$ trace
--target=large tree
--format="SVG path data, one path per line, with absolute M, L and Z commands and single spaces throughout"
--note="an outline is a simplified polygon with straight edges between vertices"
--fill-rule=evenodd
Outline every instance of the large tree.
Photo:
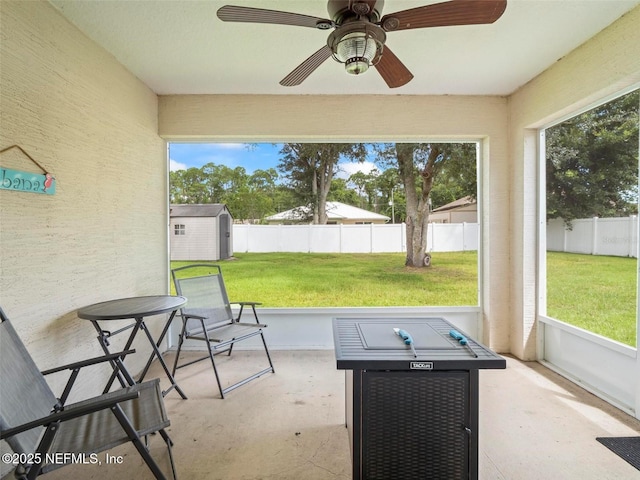
M 466 144 L 462 150 L 458 152 L 446 162 L 442 163 L 438 175 L 437 180 L 434 184 L 430 196 L 432 208 L 437 208 L 444 205 L 464 197 L 470 197 L 475 199 L 477 195 L 477 159 L 473 151 L 476 145 L 472 144 Z
M 353 173 L 348 179 L 356 188 L 361 200 L 359 207 L 371 210 L 374 209 L 378 198 L 378 184 L 377 179 L 380 173 L 377 169 L 374 169 L 367 173 L 360 171 Z
M 391 217 L 393 223 L 401 223 L 405 221 L 406 217 L 406 208 L 405 210 L 406 201 L 402 184 L 397 167 L 391 166 L 383 171 L 376 179 L 376 185 L 379 193 L 378 202 L 381 207 L 379 212 Z
M 170 199 L 171 203 L 183 203 L 187 204 L 208 203 L 216 203 L 211 197 L 210 191 L 207 187 L 206 180 L 206 176 L 202 169 L 193 167 L 186 170 L 170 171 Z
M 360 199 L 357 192 L 351 188 L 349 186 L 347 181 L 341 178 L 334 178 L 331 185 L 330 191 L 327 198 L 328 201 L 335 201 L 351 205 L 356 205 L 359 203 Z
M 577 218 L 624 216 L 637 213 L 638 173 L 638 114 L 640 99 L 640 91 L 635 91 L 568 120 L 546 130 L 546 150 L 547 218 L 562 218 L 568 223 Z
M 439 174 L 447 166 L 448 171 L 456 171 L 455 163 L 466 165 L 471 164 L 475 166 L 476 158 L 476 144 L 442 143 L 398 143 L 379 145 L 377 149 L 379 162 L 395 163 L 397 167 L 399 176 L 403 184 L 406 202 L 406 226 L 407 252 L 405 265 L 415 267 L 430 266 L 430 256 L 427 252 L 427 240 L 429 212 L 429 198 L 434 187 L 434 183 Z M 470 171 L 461 166 L 459 170 Z M 476 176 L 474 172 L 472 185 Z
M 327 224 L 326 203 L 333 179 L 338 170 L 338 164 L 340 160 L 360 161 L 366 157 L 366 150 L 363 144 L 349 144 L 345 143 L 333 144 L 287 143 L 282 146 L 278 169 L 288 181 L 288 185 L 295 193 L 302 205 L 311 207 L 312 213 L 312 220 L 314 224 Z
M 368 173 L 365 173 L 360 171 L 353 174 L 348 178 L 348 183 L 354 186 L 359 197 L 359 201 L 353 202 L 363 208 L 369 209 L 381 214 L 389 216 L 393 222 L 403 222 L 405 217 L 405 200 L 401 182 L 398 175 L 398 171 L 395 166 L 388 166 L 381 171 L 375 168 Z

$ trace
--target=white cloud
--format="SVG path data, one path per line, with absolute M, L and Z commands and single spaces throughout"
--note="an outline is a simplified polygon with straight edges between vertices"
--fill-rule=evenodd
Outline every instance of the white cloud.
M 227 149 L 244 149 L 246 148 L 246 144 L 238 143 L 219 143 L 215 144 L 212 144 L 214 148 Z
M 340 171 L 336 176 L 339 178 L 347 179 L 353 174 L 360 171 L 366 174 L 370 173 L 372 170 L 377 168 L 375 164 L 371 162 L 366 161 L 364 162 L 348 162 L 340 163 L 339 166 Z
M 170 166 L 169 164 L 170 171 L 184 170 L 188 169 L 187 168 L 186 164 L 178 162 L 174 160 L 170 159 Z

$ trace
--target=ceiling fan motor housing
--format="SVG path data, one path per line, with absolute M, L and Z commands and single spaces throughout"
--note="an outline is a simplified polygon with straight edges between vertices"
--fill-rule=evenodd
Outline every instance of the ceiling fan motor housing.
M 382 9 L 384 5 L 384 0 L 371 1 L 345 0 L 329 0 L 327 7 L 330 18 L 337 24 L 341 25 L 347 18 L 355 16 L 365 16 L 372 22 L 378 22 L 381 16 Z

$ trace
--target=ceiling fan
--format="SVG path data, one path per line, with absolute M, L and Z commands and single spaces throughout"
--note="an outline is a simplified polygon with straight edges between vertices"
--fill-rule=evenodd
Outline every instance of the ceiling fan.
M 279 82 L 283 86 L 298 86 L 329 57 L 344 65 L 347 73 L 357 75 L 365 72 L 373 65 L 390 88 L 400 87 L 408 83 L 414 76 L 385 44 L 387 32 L 411 29 L 457 25 L 490 24 L 500 18 L 506 9 L 507 0 L 451 0 L 400 11 L 381 16 L 384 0 L 328 0 L 328 10 L 331 20 L 295 13 L 249 7 L 225 5 L 216 12 L 219 19 L 226 22 L 264 23 L 307 27 L 325 30 L 335 29 L 328 35 L 327 44 L 314 53 Z

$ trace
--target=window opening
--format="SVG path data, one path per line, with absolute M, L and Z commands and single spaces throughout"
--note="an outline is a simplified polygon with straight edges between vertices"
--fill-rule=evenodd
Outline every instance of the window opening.
M 546 201 L 546 311 L 545 315 L 631 346 L 636 346 L 638 280 L 638 178 L 639 147 L 638 114 L 640 102 L 640 92 L 636 90 L 544 130 Z
M 234 257 L 241 261 L 228 263 L 230 289 L 234 278 L 243 285 L 243 277 L 257 278 L 255 265 L 243 274 L 243 265 L 262 261 L 260 287 L 273 285 L 276 290 L 259 296 L 272 300 L 274 307 L 337 306 L 475 306 L 479 305 L 478 252 L 480 240 L 478 189 L 479 142 L 411 143 L 304 144 L 295 143 L 267 144 L 197 144 L 169 143 L 171 204 L 224 204 L 233 214 Z M 410 259 L 406 249 L 412 249 L 414 236 L 406 226 L 416 224 L 415 208 L 424 208 L 428 216 L 433 209 L 459 201 L 464 200 L 449 211 L 450 219 L 446 225 L 428 223 L 425 250 L 418 249 Z M 352 224 L 347 229 L 321 228 L 336 223 Z M 323 208 L 318 201 L 323 195 L 327 201 Z M 287 260 L 292 262 L 288 267 L 278 270 Z M 331 218 L 331 214 L 344 218 L 339 222 Z M 361 210 L 360 215 L 353 214 L 353 209 Z M 425 188 L 431 192 L 424 198 Z

